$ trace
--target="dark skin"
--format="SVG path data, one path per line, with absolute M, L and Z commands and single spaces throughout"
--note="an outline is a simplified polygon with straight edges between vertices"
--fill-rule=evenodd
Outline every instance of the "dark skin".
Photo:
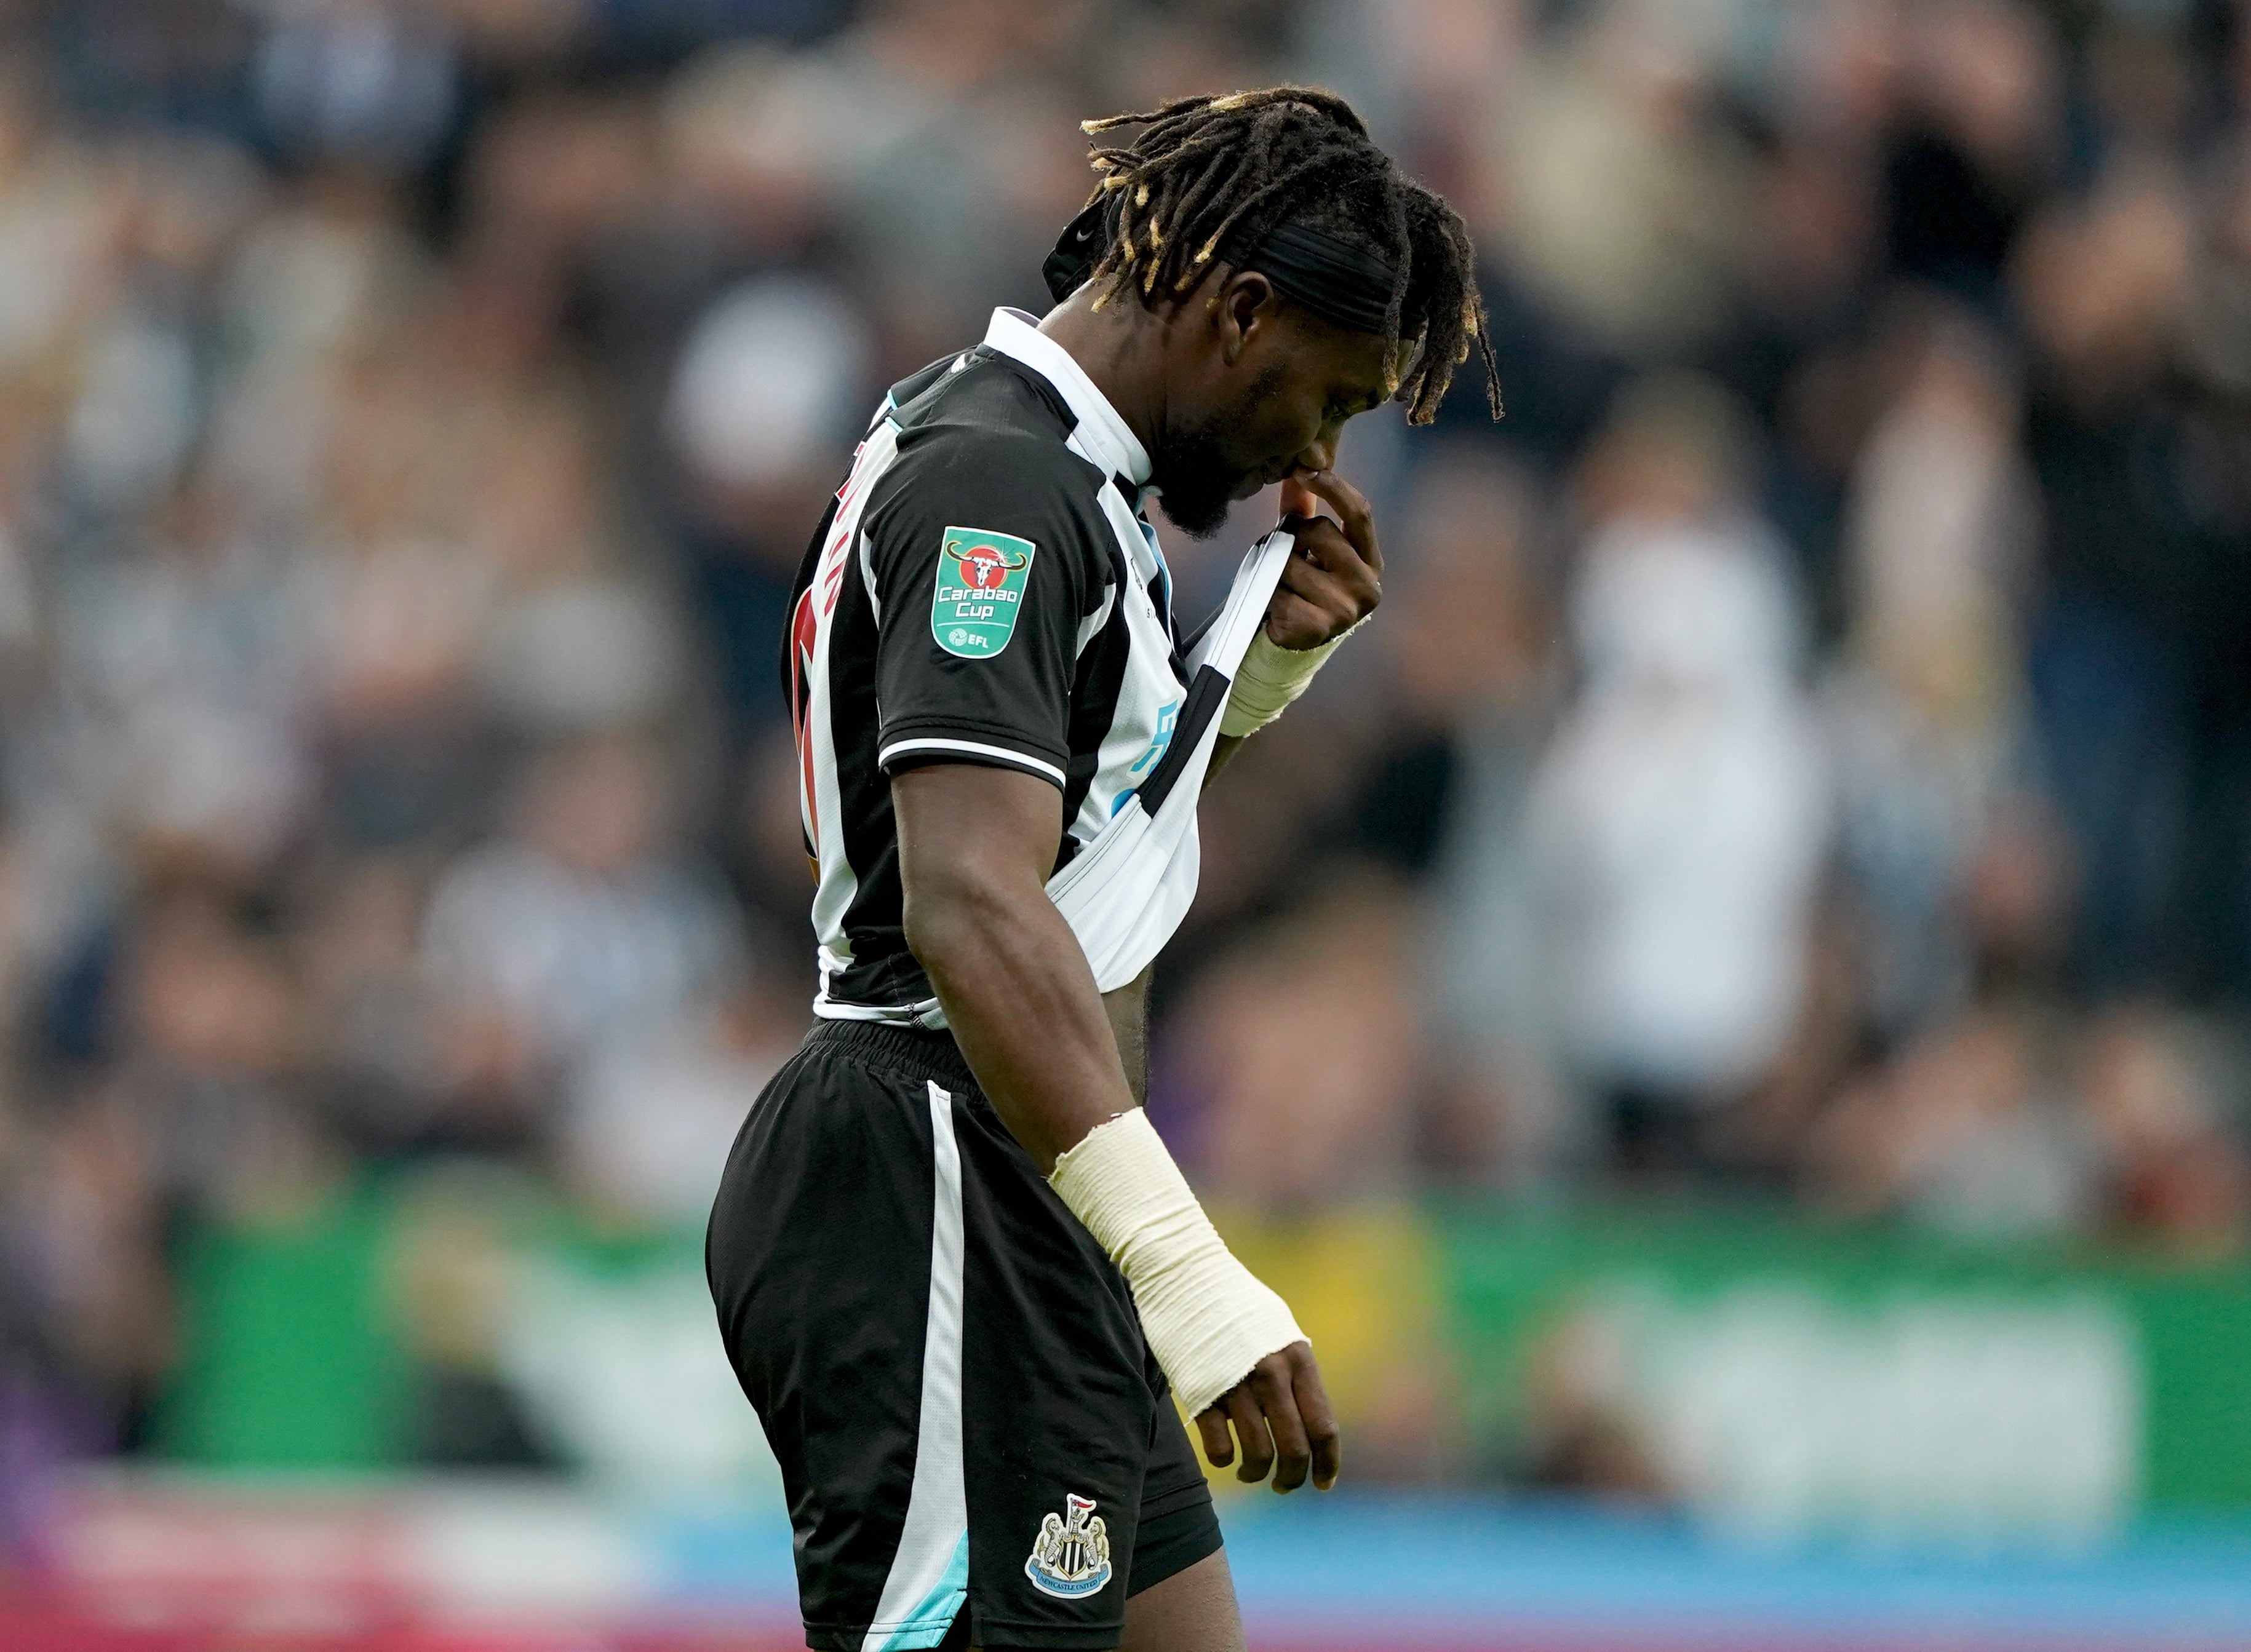
M 1306 650 L 1340 635 L 1377 606 L 1382 560 L 1367 500 L 1333 471 L 1345 421 L 1383 402 L 1402 363 L 1379 336 L 1337 329 L 1292 306 L 1261 273 L 1218 267 L 1178 303 L 1093 305 L 1093 289 L 1083 288 L 1046 318 L 1041 328 L 1073 356 L 1159 463 L 1152 481 L 1165 492 L 1242 500 L 1281 481 L 1285 519 L 1298 544 L 1265 616 L 1267 635 L 1282 648 Z M 1146 977 L 1104 998 L 1070 927 L 1045 895 L 1063 828 L 1058 789 L 1034 776 L 993 767 L 939 764 L 910 770 L 893 780 L 908 944 L 930 977 L 966 1059 L 1001 1118 L 1044 1174 L 1091 1130 L 1142 1102 L 1145 1081 L 1141 1034 Z M 1333 1485 L 1341 1463 L 1339 1433 L 1309 1344 L 1301 1341 L 1268 1356 L 1195 1421 L 1208 1458 L 1252 1483 L 1272 1472 L 1276 1491 Z M 1212 764 L 1215 773 L 1240 742 L 1223 740 Z M 1167 478 L 1167 453 L 1195 455 Z

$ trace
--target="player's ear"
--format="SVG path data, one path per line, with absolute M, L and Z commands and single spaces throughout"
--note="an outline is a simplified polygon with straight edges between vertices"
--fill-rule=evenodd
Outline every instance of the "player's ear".
M 1270 279 L 1257 271 L 1243 271 L 1232 274 L 1214 297 L 1223 360 L 1231 367 L 1238 363 L 1261 328 L 1272 325 L 1279 301 Z

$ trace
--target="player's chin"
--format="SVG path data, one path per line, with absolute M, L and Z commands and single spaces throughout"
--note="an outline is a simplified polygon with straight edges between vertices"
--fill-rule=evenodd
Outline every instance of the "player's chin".
M 1212 537 L 1224 526 L 1234 495 L 1215 490 L 1202 494 L 1184 491 L 1177 494 L 1169 490 L 1160 496 L 1160 504 L 1165 516 L 1185 533 L 1198 540 Z

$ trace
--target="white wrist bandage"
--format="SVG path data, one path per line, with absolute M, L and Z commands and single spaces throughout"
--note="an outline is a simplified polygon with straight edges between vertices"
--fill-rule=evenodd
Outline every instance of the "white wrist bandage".
M 1049 1183 L 1118 1265 L 1132 1289 L 1149 1345 L 1189 1416 L 1203 1411 L 1250 1372 L 1260 1359 L 1305 1338 L 1285 1303 L 1232 1255 L 1214 1229 L 1145 1112 L 1137 1108 L 1098 1126 L 1058 1158 Z
M 1305 689 L 1317 672 L 1350 632 L 1347 632 L 1310 650 L 1287 650 L 1274 643 L 1261 625 L 1237 667 L 1219 728 L 1222 737 L 1243 738 L 1276 719 Z

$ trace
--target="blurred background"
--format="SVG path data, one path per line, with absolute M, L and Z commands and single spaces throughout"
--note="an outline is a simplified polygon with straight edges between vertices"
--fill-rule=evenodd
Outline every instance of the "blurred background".
M 796 559 L 883 386 L 979 335 L 994 303 L 1042 308 L 1039 260 L 1089 186 L 1079 118 L 1284 78 L 1334 86 L 1476 229 L 1508 417 L 1461 386 L 1430 432 L 1382 412 L 1353 427 L 1344 467 L 1377 501 L 1391 572 L 1384 614 L 1208 799 L 1202 895 L 1159 976 L 1152 1110 L 1240 1250 L 1298 1306 L 1345 1415 L 1352 1494 L 1225 1506 L 1256 1647 L 2251 1647 L 2251 5 L 2207 0 L 22 0 L 0 12 L 0 1641 L 41 1648 L 779 1648 L 797 1643 L 778 1478 L 720 1354 L 699 1268 L 701 1224 L 735 1126 L 808 1022 L 811 942 L 776 646 Z M 1272 515 L 1257 501 L 1210 546 L 1162 530 L 1192 615 Z

